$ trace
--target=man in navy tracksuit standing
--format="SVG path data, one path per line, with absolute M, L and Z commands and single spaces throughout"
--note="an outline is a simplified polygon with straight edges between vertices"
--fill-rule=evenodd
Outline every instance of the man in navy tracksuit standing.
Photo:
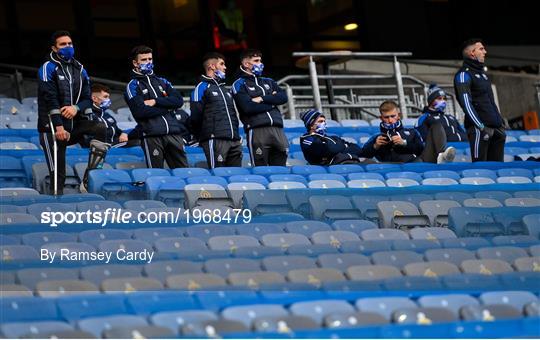
M 496 105 L 490 81 L 486 73 L 484 63 L 487 52 L 481 39 L 469 39 L 463 45 L 462 53 L 464 60 L 462 68 L 456 74 L 454 80 L 455 92 L 461 107 L 465 113 L 465 123 L 471 149 L 472 161 L 504 161 L 504 146 L 506 138 L 503 119 Z
M 423 139 L 419 132 L 415 129 L 404 128 L 400 118 L 399 106 L 394 101 L 385 101 L 380 105 L 379 109 L 381 116 L 380 133 L 371 137 L 363 146 L 362 150 L 364 157 L 375 158 L 382 162 L 394 162 L 398 163 L 415 162 L 443 163 L 448 162 L 452 162 L 455 156 L 455 149 L 452 147 L 446 147 L 446 139 L 444 131 L 441 124 L 434 124 L 429 130 L 426 141 Z
M 443 89 L 442 89 L 434 84 L 430 86 L 428 93 L 428 106 L 424 107 L 423 114 L 418 118 L 417 129 L 421 134 L 423 139 L 426 140 L 428 136 L 429 130 L 434 124 L 441 124 L 444 130 L 447 142 L 456 142 L 467 141 L 467 136 L 459 122 L 454 116 L 445 114 L 447 105 L 446 98 L 446 94 Z
M 199 140 L 199 144 L 204 150 L 209 168 L 228 166 L 242 166 L 242 145 L 239 133 L 239 122 L 231 92 L 226 89 L 224 83 L 226 71 L 225 59 L 223 55 L 214 52 L 206 54 L 203 58 L 203 67 L 206 73 L 200 77 L 200 81 L 192 92 L 190 101 L 191 115 L 191 126 L 193 134 Z
M 174 89 L 169 81 L 154 74 L 152 48 L 145 46 L 136 46 L 131 53 L 133 68 L 131 74 L 132 80 L 128 83 L 124 97 L 135 119 L 142 134 L 142 147 L 145 154 L 147 166 L 151 168 L 163 168 L 165 160 L 170 169 L 174 168 L 187 167 L 188 165 L 182 136 L 186 134 L 185 118 L 182 114 L 183 97 Z
M 253 166 L 276 165 L 286 166 L 289 143 L 283 131 L 283 117 L 277 106 L 287 103 L 287 94 L 273 79 L 261 77 L 264 68 L 261 51 L 249 49 L 241 53 L 240 77 L 233 84 L 233 96 L 247 135 L 247 142 Z
M 84 141 L 84 135 L 92 135 L 101 140 L 106 132 L 105 127 L 102 123 L 87 120 L 83 118 L 84 111 L 92 105 L 90 97 L 90 79 L 83 65 L 74 58 L 75 51 L 69 31 L 56 31 L 51 38 L 51 51 L 47 60 L 40 68 L 38 72 L 38 131 L 40 135 L 40 143 L 44 152 L 50 174 L 50 192 L 59 195 L 63 194 L 66 174 L 65 156 L 67 146 Z
M 326 119 L 324 114 L 314 109 L 311 109 L 301 114 L 301 119 L 303 120 L 308 132 L 300 137 L 300 145 L 305 158 L 309 164 L 316 165 L 354 164 L 362 163 L 359 157 L 363 157 L 362 148 L 354 143 L 347 142 L 338 136 L 327 134 Z

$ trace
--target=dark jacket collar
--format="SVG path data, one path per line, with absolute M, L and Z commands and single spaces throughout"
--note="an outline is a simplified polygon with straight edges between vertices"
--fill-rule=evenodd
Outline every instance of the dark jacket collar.
M 210 77 L 205 75 L 201 75 L 199 78 L 199 81 L 213 84 L 216 84 L 220 86 L 225 85 L 225 83 L 223 80 L 215 78 Z
M 241 66 L 240 65 L 238 73 L 238 77 L 245 78 L 253 79 L 258 78 L 255 74 L 249 73 Z
M 130 73 L 131 73 L 131 78 L 146 78 L 146 76 L 152 77 L 156 75 L 154 73 L 153 70 L 150 74 L 146 75 L 141 73 L 135 69 L 132 69 Z
M 464 66 L 466 66 L 474 70 L 482 72 L 483 71 L 485 66 L 484 63 L 482 63 L 476 60 L 469 58 L 464 58 L 464 63 L 463 61 Z

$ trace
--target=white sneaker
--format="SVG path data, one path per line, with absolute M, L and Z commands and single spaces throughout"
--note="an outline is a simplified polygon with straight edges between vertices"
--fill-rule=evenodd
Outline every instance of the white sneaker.
M 438 154 L 437 160 L 437 164 L 442 164 L 446 163 L 453 162 L 454 159 L 456 154 L 456 149 L 453 147 L 449 147 L 443 152 Z

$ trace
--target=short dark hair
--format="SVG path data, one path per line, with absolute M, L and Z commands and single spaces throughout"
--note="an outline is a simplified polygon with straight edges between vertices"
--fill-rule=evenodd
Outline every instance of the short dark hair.
M 55 46 L 56 44 L 56 40 L 61 37 L 66 36 L 70 37 L 71 39 L 71 35 L 69 31 L 65 30 L 57 30 L 51 35 L 50 42 L 51 46 Z
M 152 48 L 149 47 L 145 45 L 138 45 L 133 48 L 130 55 L 132 60 L 137 60 L 137 56 L 140 54 L 144 54 L 151 53 L 153 52 Z
M 398 104 L 393 101 L 389 100 L 386 100 L 388 101 L 384 101 L 379 107 L 379 110 L 381 114 L 384 113 L 389 112 L 395 109 L 399 109 L 399 108 Z
M 104 92 L 110 93 L 110 88 L 107 86 L 103 84 L 99 83 L 94 83 L 93 85 L 92 83 L 91 92 L 94 93 L 99 93 L 103 91 Z
M 476 43 L 480 43 L 484 44 L 484 41 L 480 38 L 471 38 L 466 40 L 462 43 L 461 50 L 463 52 L 469 47 L 476 44 Z
M 208 61 L 212 59 L 221 59 L 225 60 L 225 58 L 223 54 L 216 52 L 207 52 L 203 57 L 203 67 L 206 72 L 208 65 Z
M 240 55 L 240 61 L 241 63 L 246 59 L 254 57 L 262 57 L 262 54 L 260 50 L 256 49 L 247 49 L 243 51 L 242 51 Z

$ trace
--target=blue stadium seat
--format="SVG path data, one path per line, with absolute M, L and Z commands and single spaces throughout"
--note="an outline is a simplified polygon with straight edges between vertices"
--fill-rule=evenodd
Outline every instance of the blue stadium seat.
M 403 171 L 399 172 L 389 172 L 385 174 L 386 179 L 399 178 L 401 178 L 410 179 L 420 183 L 423 179 L 421 175 L 415 172 L 406 171 Z
M 233 175 L 229 177 L 229 183 L 243 182 L 258 183 L 263 185 L 266 187 L 269 183 L 267 179 L 263 176 L 259 175 L 254 175 L 248 174 L 246 175 Z
M 144 169 L 134 169 L 131 171 L 131 175 L 134 182 L 145 182 L 149 177 L 160 176 L 170 176 L 170 172 L 169 171 L 165 169 L 150 168 L 146 168 Z
M 6 261 L 29 260 L 36 260 L 40 258 L 40 256 L 37 251 L 33 247 L 22 245 L 2 245 L 0 248 L 0 257 L 2 261 Z
M 268 179 L 272 182 L 299 182 L 307 186 L 307 181 L 305 177 L 301 175 L 293 174 L 278 174 L 274 175 L 270 175 Z
M 67 242 L 76 242 L 77 236 L 73 234 L 55 231 L 56 232 L 47 232 L 27 233 L 22 235 L 21 238 L 23 244 L 31 246 L 35 248 L 35 249 L 39 249 L 42 245 L 46 243 Z
M 186 184 L 184 180 L 174 176 L 154 176 L 146 179 L 146 190 L 148 199 L 158 200 L 164 203 L 168 206 L 182 207 L 184 203 L 184 189 Z M 174 170 L 180 170 L 179 168 Z
M 312 174 L 308 176 L 308 180 L 311 182 L 312 181 L 325 180 L 332 180 L 341 182 L 346 185 L 346 180 L 342 175 L 329 173 L 326 173 L 322 174 Z
M 434 170 L 430 171 L 427 171 L 423 173 L 423 177 L 426 179 L 431 178 L 450 178 L 455 180 L 458 181 L 461 177 L 457 172 L 449 170 Z
M 211 176 L 192 176 L 194 177 L 189 177 L 186 179 L 186 183 L 189 184 L 217 184 L 225 188 L 227 187 L 227 180 L 221 177 Z
M 190 252 L 194 253 L 200 251 L 204 251 L 208 250 L 205 242 L 199 238 L 193 237 L 164 237 L 154 241 L 154 248 L 159 252 L 175 252 Z
M 476 259 L 474 252 L 465 249 L 453 248 L 448 248 L 446 249 L 434 249 L 426 250 L 424 254 L 426 260 L 431 261 L 443 261 L 452 263 L 458 266 L 465 260 L 472 260 Z
M 182 237 L 183 233 L 179 229 L 175 228 L 165 227 L 158 227 L 156 228 L 142 228 L 133 230 L 133 238 L 136 239 L 147 242 L 151 244 L 159 239 L 163 238 L 178 237 Z
M 186 179 L 190 177 L 199 176 L 211 176 L 211 174 L 209 170 L 201 168 L 177 168 L 172 170 L 172 174 L 174 177 L 178 177 L 185 180 Z
M 27 207 L 28 213 L 40 220 L 42 212 L 72 212 L 76 211 L 75 204 L 59 203 L 37 203 L 31 205 Z
M 495 171 L 487 169 L 466 169 L 462 171 L 462 176 L 463 178 L 470 177 L 483 177 L 492 179 L 494 182 L 498 177 Z
M 58 312 L 55 301 L 51 299 L 45 299 L 29 297 L 24 298 L 4 298 L 0 299 L 0 309 L 3 323 L 14 322 L 37 321 L 54 320 L 58 320 Z
M 327 220 L 350 219 L 359 219 L 362 217 L 360 211 L 354 208 L 348 197 L 333 195 L 327 195 L 323 196 L 313 196 L 309 198 L 309 202 L 312 218 L 318 220 Z
M 368 172 L 364 173 L 360 172 L 361 173 L 349 173 L 348 176 L 349 181 L 354 180 L 372 179 L 382 181 L 384 181 L 384 177 L 382 174 L 378 173 Z
M 328 166 L 328 172 L 332 174 L 339 174 L 344 176 L 345 175 L 352 173 L 357 173 L 364 172 L 364 168 L 360 165 L 352 164 L 346 164 L 342 165 L 332 165 Z
M 306 220 L 304 221 L 299 221 L 289 222 L 285 224 L 285 230 L 289 233 L 295 233 L 304 235 L 309 237 L 314 233 L 320 231 L 330 231 L 331 229 L 329 225 L 325 223 L 319 221 L 311 220 Z
M 268 177 L 272 175 L 286 174 L 290 174 L 290 168 L 283 166 L 256 166 L 252 168 L 252 173 L 255 175 L 260 175 Z
M 217 168 L 213 168 L 212 172 L 214 176 L 227 177 L 237 175 L 251 175 L 250 171 L 246 168 L 240 167 L 221 167 Z
M 366 220 L 339 220 L 332 223 L 332 228 L 335 230 L 342 230 L 351 231 L 360 234 L 363 230 L 372 229 L 376 229 L 379 227 L 374 222 Z
M 86 318 L 79 321 L 77 323 L 78 328 L 82 330 L 90 333 L 96 337 L 101 337 L 104 331 L 111 328 L 116 327 L 121 327 L 144 326 L 148 324 L 144 317 L 140 316 L 130 315 L 112 315 L 114 316 L 109 316 Z
M 216 236 L 234 235 L 235 231 L 233 227 L 229 226 L 219 225 L 200 225 L 196 226 L 190 226 L 185 228 L 185 232 L 188 237 L 192 237 L 197 238 L 205 242 L 209 240 L 211 237 Z
M 127 239 L 131 238 L 131 233 L 125 230 L 106 228 L 102 229 L 85 230 L 79 233 L 79 238 L 80 242 L 92 245 L 93 247 L 97 248 L 102 241 L 110 240 L 114 240 Z
M 244 203 L 245 207 L 251 210 L 255 214 L 259 214 L 283 212 L 292 212 L 293 210 L 290 206 L 285 192 L 281 190 L 250 190 L 245 192 L 244 193 Z
M 123 207 L 118 203 L 113 201 L 98 200 L 100 201 L 89 201 L 81 202 L 77 203 L 77 211 L 82 212 L 84 212 L 90 210 L 91 212 L 96 211 L 104 211 L 107 209 L 117 209 L 117 211 Z
M 101 265 L 87 266 L 80 269 L 80 274 L 82 279 L 93 283 L 100 286 L 104 280 L 108 279 L 121 278 L 130 278 L 141 277 L 141 268 L 140 266 L 125 264 L 108 264 L 104 265 L 100 264 Z
M 280 233 L 284 232 L 284 226 L 280 223 L 254 223 L 252 222 L 248 224 L 241 224 L 236 226 L 235 228 L 238 235 L 242 235 L 251 236 L 257 238 L 259 238 L 266 234 Z
M 89 173 L 89 182 L 88 191 L 90 192 L 102 194 L 107 199 L 117 200 L 134 199 L 139 198 L 141 191 L 141 187 L 134 185 L 130 176 L 127 171 L 115 169 L 108 170 L 102 169 L 104 170 L 94 170 Z
M 23 323 L 19 323 L 3 324 L 1 328 L 3 335 L 8 338 L 16 338 L 41 337 L 46 334 L 53 334 L 62 332 L 67 331 L 72 331 L 73 327 L 67 323 L 59 321 L 39 321 L 37 322 L 33 321 L 31 322 Z
M 305 165 L 303 166 L 297 165 L 291 167 L 291 173 L 300 175 L 307 176 L 311 174 L 318 174 L 316 173 L 322 174 L 327 173 L 326 169 L 324 167 L 315 165 Z
M 357 309 L 360 311 L 376 313 L 381 315 L 387 319 L 387 320 L 391 320 L 392 314 L 395 310 L 406 308 L 414 308 L 418 306 L 415 303 L 409 299 L 404 297 L 374 297 L 372 298 L 361 298 L 357 300 L 355 304 Z
M 486 247 L 492 245 L 486 238 L 478 237 L 460 237 L 458 238 L 450 238 L 441 240 L 443 247 L 448 248 L 464 248 L 472 250 L 475 250 L 482 247 Z
M 538 301 L 538 297 L 533 294 L 533 293 L 525 291 L 499 291 L 497 292 L 488 292 L 484 293 L 479 296 L 479 300 L 485 305 L 491 305 L 498 304 L 509 305 L 521 311 L 525 305 L 529 303 Z
M 35 290 L 37 284 L 42 281 L 57 280 L 77 280 L 79 276 L 78 270 L 69 268 L 25 268 L 17 271 L 17 279 L 19 283 L 33 290 Z M 59 257 L 59 254 L 56 255 Z
M 449 226 L 455 233 L 458 237 L 475 236 L 493 236 L 502 235 L 505 233 L 505 229 L 503 225 L 495 222 L 489 210 L 485 208 L 463 208 L 458 207 L 449 209 Z
M 419 262 L 423 262 L 423 256 L 415 252 L 409 251 L 384 251 L 382 252 L 376 252 L 371 255 L 372 262 L 376 265 L 383 265 L 394 266 L 398 268 L 402 268 L 406 265 L 412 263 Z
M 116 253 L 117 250 L 122 249 L 128 252 L 141 252 L 145 250 L 152 252 L 152 246 L 146 242 L 138 240 L 125 239 L 123 240 L 112 240 L 102 241 L 99 245 L 99 250 L 106 252 L 112 252 Z
M 323 321 L 324 317 L 330 314 L 335 313 L 350 313 L 354 312 L 354 307 L 346 301 L 340 300 L 318 300 L 312 301 L 299 302 L 292 304 L 289 308 L 291 313 L 295 315 L 304 316 L 312 319 L 319 324 Z

